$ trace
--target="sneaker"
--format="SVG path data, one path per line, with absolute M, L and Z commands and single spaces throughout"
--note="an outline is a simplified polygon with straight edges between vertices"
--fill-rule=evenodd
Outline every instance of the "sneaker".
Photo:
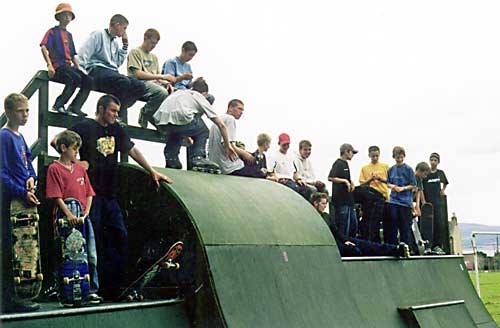
M 182 163 L 178 160 L 180 159 L 166 159 L 166 166 L 164 167 L 169 168 L 178 169 L 182 169 Z
M 67 111 L 64 106 L 53 106 L 52 109 L 53 111 L 63 114 L 67 114 Z
M 216 169 L 220 169 L 219 165 L 218 164 L 203 157 L 199 156 L 192 158 L 192 167 L 195 168 L 195 167 L 199 168 Z
M 33 312 L 39 310 L 40 306 L 39 304 L 29 300 L 15 299 L 17 300 L 12 300 L 12 304 L 11 305 L 14 312 Z
M 39 298 L 38 296 L 38 300 L 43 301 L 57 301 L 58 297 L 58 286 L 55 284 L 50 286 L 41 292 Z
M 80 110 L 82 109 L 78 108 L 74 108 L 71 106 L 69 107 L 68 107 L 67 111 L 75 114 L 82 117 L 86 117 L 88 115 L 84 112 Z
M 141 128 L 146 129 L 148 126 L 148 118 L 143 114 L 142 109 L 139 115 L 138 122 L 138 123 Z
M 104 300 L 104 299 L 95 293 L 90 293 L 87 298 L 87 302 L 90 304 L 95 304 L 93 305 L 101 304 Z
M 406 243 L 402 242 L 397 246 L 398 254 L 398 256 L 404 258 L 409 258 L 410 256 L 410 251 L 409 247 Z
M 444 255 L 446 254 L 442 248 L 438 246 L 435 246 L 432 250 L 434 254 L 439 255 Z
M 116 118 L 116 123 L 117 123 L 122 127 L 127 127 L 127 124 L 124 122 L 123 122 L 121 118 Z

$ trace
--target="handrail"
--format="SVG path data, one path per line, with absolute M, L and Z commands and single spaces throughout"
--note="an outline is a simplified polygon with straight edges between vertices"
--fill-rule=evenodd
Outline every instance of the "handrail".
M 29 99 L 38 91 L 39 100 L 38 109 L 38 115 L 39 121 L 38 130 L 38 138 L 30 147 L 32 154 L 32 160 L 35 160 L 38 156 L 42 155 L 42 157 L 47 156 L 48 148 L 48 127 L 70 128 L 75 124 L 82 119 L 81 117 L 53 112 L 49 111 L 48 98 L 48 88 L 49 82 L 56 82 L 49 79 L 47 71 L 43 70 L 38 70 L 21 92 Z M 132 126 L 126 126 L 125 129 L 131 138 L 147 141 L 161 143 L 165 143 L 165 136 L 156 130 L 148 129 Z M 7 118 L 4 112 L 0 117 L 0 126 L 4 126 L 7 122 Z M 91 89 L 95 92 L 101 92 L 97 90 Z M 125 161 L 122 156 L 122 161 Z M 39 161 L 39 164 L 44 163 Z

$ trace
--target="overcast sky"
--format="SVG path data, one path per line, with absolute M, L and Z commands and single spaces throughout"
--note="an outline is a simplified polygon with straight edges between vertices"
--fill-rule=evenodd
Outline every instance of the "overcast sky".
M 313 145 L 312 158 L 318 177 L 324 181 L 342 143 L 350 142 L 361 152 L 350 162 L 353 179 L 357 181 L 361 167 L 368 162 L 367 147 L 378 144 L 382 151 L 381 160 L 392 165 L 391 149 L 398 144 L 406 148 L 406 162 L 413 167 L 434 152 L 441 153 L 441 166 L 449 178 L 448 197 L 449 213 L 456 212 L 459 221 L 499 225 L 495 209 L 500 191 L 500 175 L 496 174 L 500 160 L 500 137 L 498 132 L 500 100 L 500 3 L 496 1 L 373 1 L 210 1 L 196 0 L 180 2 L 161 1 L 133 2 L 79 0 L 71 2 L 77 18 L 68 27 L 74 38 L 77 50 L 91 31 L 107 27 L 110 17 L 117 12 L 125 15 L 130 21 L 128 32 L 131 47 L 140 46 L 145 29 L 152 27 L 160 31 L 161 39 L 155 50 L 161 65 L 166 59 L 178 55 L 183 41 L 193 40 L 200 50 L 192 62 L 194 75 L 205 77 L 216 100 L 214 109 L 223 114 L 230 99 L 239 98 L 245 102 L 245 113 L 238 123 L 238 137 L 253 151 L 257 133 L 268 132 L 273 138 L 272 152 L 277 150 L 277 136 L 282 132 L 290 133 L 292 140 L 292 151 L 296 150 L 301 139 L 310 139 Z M 46 69 L 38 46 L 46 30 L 56 24 L 53 17 L 57 1 L 4 1 L 0 4 L 2 39 L 2 76 L 0 90 L 3 98 L 9 93 L 21 91 L 38 69 Z M 153 165 L 164 166 L 161 144 L 137 143 Z M 33 112 L 29 126 L 22 131 L 30 144 L 36 139 L 37 96 L 30 101 Z M 98 95 L 91 95 L 83 110 L 93 114 Z M 54 83 L 50 90 L 50 107 L 63 87 Z M 131 109 L 131 121 L 136 123 L 139 104 Z

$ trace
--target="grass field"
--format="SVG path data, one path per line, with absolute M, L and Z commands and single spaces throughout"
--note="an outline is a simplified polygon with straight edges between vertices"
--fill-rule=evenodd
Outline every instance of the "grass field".
M 492 315 L 496 323 L 500 325 L 500 272 L 480 272 L 480 280 L 481 296 L 482 300 L 490 314 Z M 473 283 L 475 286 L 475 276 L 474 272 L 470 272 L 470 276 Z

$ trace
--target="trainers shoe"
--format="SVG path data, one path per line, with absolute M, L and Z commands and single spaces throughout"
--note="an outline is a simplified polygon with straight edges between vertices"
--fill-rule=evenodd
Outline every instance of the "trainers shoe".
M 87 302 L 90 304 L 95 304 L 93 305 L 100 304 L 104 301 L 104 299 L 95 293 L 90 293 L 87 298 Z
M 84 112 L 80 110 L 82 109 L 78 108 L 74 108 L 71 106 L 69 107 L 68 107 L 67 111 L 75 114 L 82 117 L 86 117 L 88 115 Z
M 39 304 L 34 302 L 30 300 L 14 299 L 16 300 L 12 300 L 12 304 L 11 305 L 14 312 L 33 312 L 39 310 L 40 306 Z
M 146 129 L 148 126 L 148 118 L 143 114 L 142 109 L 139 115 L 138 122 L 138 123 L 141 128 Z
M 435 246 L 432 250 L 434 254 L 439 255 L 444 255 L 446 254 L 442 248 L 438 246 Z
M 182 169 L 182 163 L 178 160 L 180 159 L 166 159 L 166 166 L 164 167 L 169 168 L 178 169 Z
M 398 252 L 398 256 L 404 258 L 409 258 L 410 256 L 410 251 L 409 247 L 406 243 L 402 242 L 397 246 Z
M 62 114 L 67 114 L 67 111 L 64 106 L 54 106 L 53 105 L 52 110 Z
M 220 169 L 219 165 L 218 164 L 203 157 L 199 156 L 192 158 L 192 166 L 194 167 L 205 168 L 216 169 Z
M 41 292 L 39 298 L 38 296 L 38 300 L 43 301 L 57 301 L 58 297 L 58 286 L 55 284 L 50 286 Z

